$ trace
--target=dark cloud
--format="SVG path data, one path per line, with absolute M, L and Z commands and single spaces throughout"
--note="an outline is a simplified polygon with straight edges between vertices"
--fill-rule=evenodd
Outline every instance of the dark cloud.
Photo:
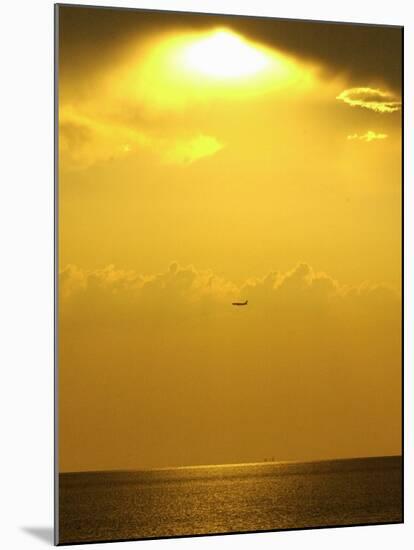
M 128 10 L 61 6 L 60 11 L 60 52 L 61 66 L 65 74 L 74 72 L 89 73 L 97 71 L 101 67 L 113 63 L 128 47 L 133 39 L 141 39 L 152 33 L 170 30 L 181 30 L 190 31 L 207 29 L 213 26 L 225 26 L 229 27 L 269 46 L 324 65 L 332 73 L 346 73 L 350 81 L 355 85 L 363 79 L 371 85 L 385 85 L 398 92 L 401 87 L 402 55 L 402 28 L 392 26 L 362 25 L 278 19 L 261 17 L 246 17 L 154 11 L 146 10 Z
M 263 41 L 273 47 L 284 49 L 295 55 L 319 62 L 330 72 L 336 74 L 346 74 L 349 80 L 356 85 L 363 79 L 369 83 L 378 85 L 383 84 L 398 92 L 401 87 L 402 61 L 402 28 L 389 26 L 365 25 L 359 25 L 344 23 L 330 23 L 306 21 L 297 21 L 269 19 L 252 19 L 240 21 L 240 29 L 253 38 Z

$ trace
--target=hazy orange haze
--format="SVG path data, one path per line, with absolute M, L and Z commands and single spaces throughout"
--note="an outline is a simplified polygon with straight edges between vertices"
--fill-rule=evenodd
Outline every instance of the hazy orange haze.
M 284 461 L 401 453 L 401 126 L 400 51 L 401 29 L 346 26 L 257 19 L 60 7 L 59 118 L 59 435 L 61 470 L 89 470 L 214 463 L 259 461 L 267 455 Z M 249 299 L 247 308 L 233 308 L 232 300 Z

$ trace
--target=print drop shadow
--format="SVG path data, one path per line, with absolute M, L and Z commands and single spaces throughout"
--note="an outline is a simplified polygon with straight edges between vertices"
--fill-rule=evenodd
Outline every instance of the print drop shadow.
M 42 541 L 47 543 L 53 547 L 54 542 L 53 533 L 53 527 L 21 527 L 21 530 L 30 535 Z

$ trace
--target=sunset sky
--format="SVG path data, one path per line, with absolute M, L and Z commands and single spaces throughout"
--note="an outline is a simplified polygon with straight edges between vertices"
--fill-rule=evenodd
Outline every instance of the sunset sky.
M 400 454 L 401 443 L 401 28 L 176 13 L 59 7 L 59 458 L 61 471 L 144 468 L 219 463 L 256 462 L 270 456 L 278 460 L 310 460 L 327 458 Z M 233 307 L 231 301 L 249 299 L 247 307 Z

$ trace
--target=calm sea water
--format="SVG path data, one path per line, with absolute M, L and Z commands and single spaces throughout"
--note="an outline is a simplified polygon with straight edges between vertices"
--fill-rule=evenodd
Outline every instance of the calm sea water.
M 62 543 L 237 532 L 339 525 L 402 522 L 401 457 L 386 457 L 293 464 L 273 463 L 197 467 L 128 472 L 73 473 L 60 475 L 60 515 L 59 538 Z

